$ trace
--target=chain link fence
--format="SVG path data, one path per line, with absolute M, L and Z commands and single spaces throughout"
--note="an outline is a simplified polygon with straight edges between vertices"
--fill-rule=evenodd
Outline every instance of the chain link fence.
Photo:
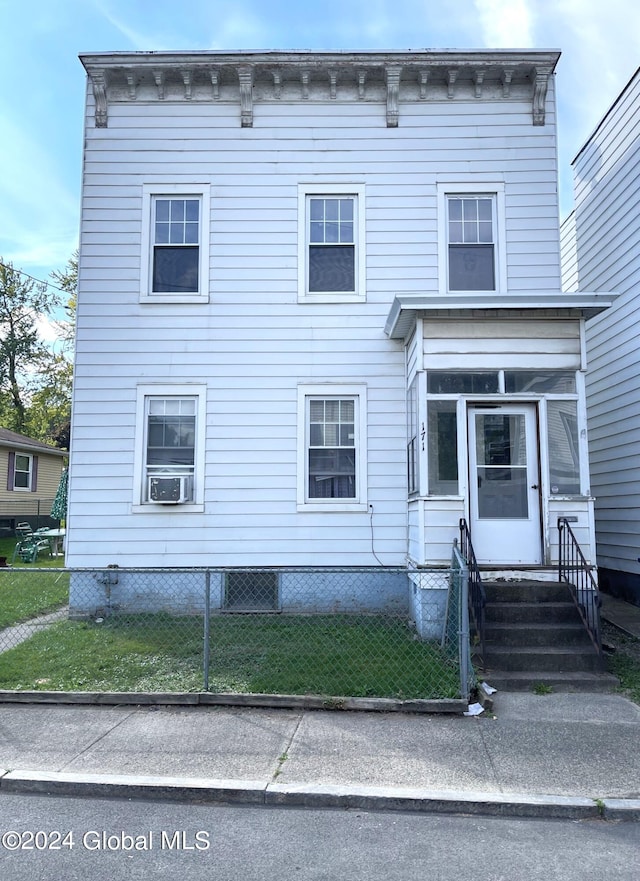
M 470 682 L 465 572 L 459 567 L 432 570 L 288 568 L 262 569 L 41 569 L 26 567 L 0 569 L 0 689 L 139 692 L 202 691 L 225 693 L 282 694 L 413 699 L 468 698 Z

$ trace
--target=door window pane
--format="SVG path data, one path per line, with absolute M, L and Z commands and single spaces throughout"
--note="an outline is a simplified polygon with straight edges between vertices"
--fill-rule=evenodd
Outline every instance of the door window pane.
M 478 513 L 479 519 L 526 519 L 528 515 L 528 482 L 526 448 L 526 427 L 524 414 L 477 414 L 475 416 Z

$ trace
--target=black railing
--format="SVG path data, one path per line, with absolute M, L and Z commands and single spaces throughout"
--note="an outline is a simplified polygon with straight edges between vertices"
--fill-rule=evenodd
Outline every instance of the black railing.
M 559 580 L 568 584 L 576 606 L 592 641 L 599 655 L 603 658 L 600 623 L 600 611 L 601 601 L 596 581 L 593 575 L 591 566 L 586 560 L 566 517 L 560 517 L 558 521 L 559 543 L 559 557 L 558 568 Z
M 485 650 L 485 615 L 486 595 L 471 540 L 469 528 L 465 519 L 461 518 L 459 522 L 460 534 L 460 551 L 469 569 L 469 607 L 478 641 L 480 653 L 484 664 Z

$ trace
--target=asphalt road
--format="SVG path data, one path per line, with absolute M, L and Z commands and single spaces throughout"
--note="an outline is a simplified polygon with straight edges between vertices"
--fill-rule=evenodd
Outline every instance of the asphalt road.
M 20 881 L 38 879 L 110 881 L 121 879 L 167 879 L 221 881 L 281 881 L 315 879 L 415 881 L 587 881 L 612 877 L 619 881 L 636 881 L 640 875 L 640 824 L 593 821 L 510 819 L 394 813 L 380 813 L 170 804 L 4 794 L 0 796 L 0 877 Z

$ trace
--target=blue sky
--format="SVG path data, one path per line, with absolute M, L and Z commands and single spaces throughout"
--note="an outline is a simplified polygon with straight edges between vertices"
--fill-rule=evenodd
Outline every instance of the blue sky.
M 77 244 L 78 232 L 85 77 L 77 57 L 80 52 L 200 49 L 359 49 L 524 48 L 561 49 L 563 53 L 557 72 L 562 215 L 572 209 L 572 158 L 640 64 L 640 5 L 632 0 L 323 0 L 319 4 L 302 0 L 87 0 L 0 0 L 0 256 L 31 275 L 47 279 L 51 270 L 63 268 Z

